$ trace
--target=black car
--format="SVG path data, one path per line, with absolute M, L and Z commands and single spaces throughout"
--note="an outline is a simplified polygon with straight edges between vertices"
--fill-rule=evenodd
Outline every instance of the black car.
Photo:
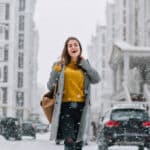
M 30 122 L 23 122 L 22 125 L 22 136 L 30 136 L 34 138 L 35 140 L 36 138 L 36 132 L 34 124 Z
M 98 132 L 99 130 L 97 140 L 99 150 L 108 150 L 108 147 L 114 145 L 137 145 L 139 150 L 144 150 L 144 147 L 146 147 L 150 150 L 150 122 L 148 113 L 144 107 L 133 107 L 125 105 L 123 107 L 121 106 L 114 108 L 107 112 L 104 116 L 100 122 Z
M 21 128 L 20 124 L 19 119 L 11 117 L 8 117 L 1 119 L 0 123 L 1 129 L 1 134 L 7 139 L 11 138 L 15 138 L 17 140 L 21 140 L 22 135 L 21 134 Z
M 35 127 L 37 133 L 42 133 L 50 131 L 49 130 L 49 125 L 44 123 L 34 123 Z

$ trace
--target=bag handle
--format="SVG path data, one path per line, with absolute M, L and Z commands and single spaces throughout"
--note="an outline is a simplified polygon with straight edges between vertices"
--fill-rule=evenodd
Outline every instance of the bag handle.
M 58 84 L 58 80 L 54 86 L 54 92 L 53 96 L 55 97 L 57 92 Z

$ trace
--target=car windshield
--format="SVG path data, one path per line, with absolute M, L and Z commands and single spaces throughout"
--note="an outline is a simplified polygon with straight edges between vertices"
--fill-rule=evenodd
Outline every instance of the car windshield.
M 134 109 L 116 109 L 118 110 L 113 110 L 111 115 L 111 119 L 114 120 L 127 120 L 132 119 L 135 118 L 133 119 L 147 120 L 148 119 L 148 115 L 144 110 Z

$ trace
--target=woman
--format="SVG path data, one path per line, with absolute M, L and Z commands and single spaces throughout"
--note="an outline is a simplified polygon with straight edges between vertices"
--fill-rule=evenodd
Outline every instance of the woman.
M 57 139 L 61 135 L 64 140 L 64 150 L 82 150 L 82 141 L 86 138 L 85 133 L 87 133 L 89 123 L 90 101 L 90 83 L 98 83 L 100 79 L 99 75 L 96 70 L 93 69 L 87 60 L 86 60 L 81 56 L 82 52 L 81 42 L 75 37 L 69 37 L 66 41 L 62 52 L 61 59 L 59 62 L 54 63 L 51 74 L 50 73 L 50 78 L 47 84 L 49 90 L 52 90 L 57 83 L 58 87 L 56 97 L 56 103 L 55 105 L 51 128 L 51 139 Z

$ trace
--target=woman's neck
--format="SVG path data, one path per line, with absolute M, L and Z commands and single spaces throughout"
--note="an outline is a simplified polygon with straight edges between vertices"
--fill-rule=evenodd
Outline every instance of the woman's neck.
M 77 62 L 77 58 L 71 58 L 71 62 L 75 62 L 76 63 Z

